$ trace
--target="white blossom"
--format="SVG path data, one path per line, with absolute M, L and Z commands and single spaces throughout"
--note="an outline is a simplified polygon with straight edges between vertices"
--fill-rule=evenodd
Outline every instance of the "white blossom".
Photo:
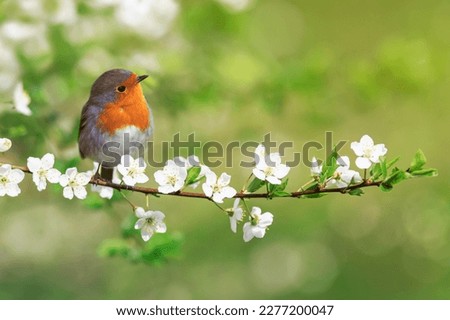
M 24 90 L 22 81 L 21 83 L 20 81 L 16 86 L 13 93 L 13 101 L 15 110 L 20 113 L 24 115 L 30 116 L 32 113 L 28 106 L 30 104 L 31 100 L 27 92 Z
M 214 172 L 210 171 L 211 172 L 206 173 L 206 182 L 202 184 L 202 188 L 206 196 L 210 197 L 214 202 L 219 203 L 223 203 L 223 198 L 232 198 L 236 194 L 236 190 L 232 187 L 228 186 L 231 180 L 231 176 L 223 172 L 218 179 Z
M 139 207 L 135 209 L 135 213 L 138 219 L 135 225 L 135 229 L 141 229 L 141 236 L 144 241 L 148 241 L 152 237 L 154 233 L 165 233 L 167 228 L 164 222 L 165 215 L 160 211 L 145 211 L 143 208 Z
M 118 171 L 122 174 L 124 183 L 130 186 L 134 186 L 137 183 L 144 183 L 149 180 L 148 176 L 145 174 L 146 164 L 143 158 L 134 159 L 131 155 L 123 155 L 121 158 L 121 163 L 117 167 Z
M 198 157 L 194 155 L 192 155 L 187 158 L 187 159 L 181 156 L 175 157 L 173 161 L 174 161 L 177 166 L 183 167 L 187 169 L 197 166 L 197 167 L 200 166 L 200 162 Z
M 11 197 L 15 197 L 19 195 L 21 191 L 18 185 L 24 178 L 24 174 L 21 170 L 17 169 L 12 169 L 12 166 L 8 164 L 4 164 L 0 166 L 0 196 L 4 196 L 7 195 Z
M 87 195 L 86 186 L 89 183 L 92 176 L 89 172 L 82 172 L 78 173 L 77 168 L 68 168 L 65 173 L 60 176 L 59 180 L 60 186 L 64 187 L 63 192 L 64 197 L 71 200 L 74 196 L 79 199 L 85 199 Z
M 239 208 L 240 199 L 238 197 L 234 202 L 233 208 L 228 210 L 229 217 L 231 230 L 235 233 L 237 232 L 237 225 L 238 221 L 242 221 L 243 214 L 243 210 L 240 206 Z
M 101 198 L 110 199 L 112 198 L 114 193 L 114 189 L 111 187 L 96 185 L 92 184 L 91 187 L 91 191 L 94 192 L 98 193 Z M 112 183 L 119 184 L 121 183 L 120 179 L 117 174 L 117 170 L 115 169 L 114 168 L 113 173 Z M 93 171 L 88 172 L 93 176 L 96 172 L 97 172 L 99 164 L 98 162 L 94 162 L 94 166 Z
M 10 139 L 6 138 L 0 138 L 0 152 L 5 152 L 7 151 L 12 147 L 12 143 Z
M 204 177 L 205 177 L 208 172 L 211 172 L 211 169 L 205 165 L 201 164 L 198 157 L 194 155 L 190 155 L 187 159 L 183 157 L 176 157 L 174 158 L 174 162 L 179 166 L 185 167 L 188 170 L 193 167 L 200 167 L 200 172 L 198 176 L 197 177 L 196 182 L 190 184 L 189 186 L 193 188 L 197 188 L 200 183 L 200 180 Z
M 55 159 L 53 154 L 47 153 L 41 159 L 33 157 L 29 157 L 27 160 L 27 166 L 29 170 L 33 173 L 33 181 L 36 185 L 38 191 L 46 190 L 48 180 L 50 183 L 58 183 L 60 178 L 61 174 L 58 170 L 53 168 Z
M 316 177 L 321 175 L 322 169 L 322 165 L 319 165 L 318 160 L 314 157 L 313 157 L 311 162 L 310 173 L 311 171 L 311 176 Z
M 245 223 L 243 229 L 244 233 L 243 234 L 244 241 L 247 242 L 254 238 L 254 237 L 259 238 L 263 238 L 265 234 L 267 228 L 272 224 L 273 220 L 273 216 L 270 212 L 266 212 L 261 215 L 262 210 L 258 207 L 253 207 L 250 216 L 250 221 Z
M 161 170 L 155 171 L 154 175 L 156 182 L 159 184 L 158 191 L 162 193 L 167 194 L 178 191 L 184 186 L 185 180 L 187 176 L 187 170 L 185 166 L 180 166 L 176 164 L 173 160 L 168 160 L 165 167 Z
M 243 11 L 248 8 L 252 1 L 253 0 L 217 0 L 221 3 L 233 11 L 238 12 Z
M 387 149 L 384 144 L 379 144 L 375 145 L 373 140 L 369 135 L 364 135 L 360 140 L 360 142 L 355 142 L 357 141 L 351 143 L 351 147 L 355 153 L 358 157 L 355 162 L 357 167 L 361 169 L 368 169 L 372 163 L 378 163 L 380 157 L 385 155 L 387 153 Z
M 179 9 L 178 3 L 173 0 L 130 0 L 126 1 L 121 1 L 116 4 L 116 17 L 119 22 L 127 26 L 144 35 L 147 35 L 153 38 L 158 38 L 164 35 L 169 29 L 178 13 Z
M 268 155 L 265 154 L 265 150 L 264 146 L 260 145 L 255 149 L 255 158 L 256 166 L 253 170 L 253 174 L 259 179 L 263 181 L 267 181 L 272 184 L 281 184 L 281 180 L 290 172 L 290 168 L 285 165 L 281 163 L 281 158 L 279 153 L 271 153 Z
M 341 156 L 337 160 L 338 167 L 334 173 L 333 177 L 326 185 L 327 188 L 344 188 L 353 183 L 358 183 L 363 182 L 359 172 L 350 169 L 350 159 L 346 156 Z

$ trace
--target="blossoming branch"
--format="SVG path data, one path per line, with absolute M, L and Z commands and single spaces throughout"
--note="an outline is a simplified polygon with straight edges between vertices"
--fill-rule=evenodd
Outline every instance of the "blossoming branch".
M 375 144 L 371 137 L 365 135 L 358 141 L 352 142 L 351 147 L 356 156 L 355 166 L 363 172 L 350 169 L 351 161 L 348 156 L 339 156 L 335 150 L 322 164 L 316 158 L 312 159 L 310 170 L 310 180 L 294 191 L 287 191 L 288 178 L 291 168 L 284 164 L 279 153 L 267 153 L 264 145 L 259 145 L 254 152 L 254 167 L 244 187 L 239 191 L 231 186 L 231 176 L 224 172 L 218 175 L 205 165 L 200 163 L 198 157 L 192 156 L 187 158 L 179 157 L 168 161 L 164 167 L 154 173 L 154 180 L 158 184 L 157 188 L 137 186 L 150 180 L 146 173 L 147 165 L 142 158 L 135 159 L 129 155 L 122 156 L 121 161 L 114 173 L 112 181 L 101 180 L 96 173 L 100 164 L 94 163 L 93 170 L 86 172 L 78 172 L 77 167 L 69 168 L 63 173 L 54 168 L 55 156 L 47 152 L 42 158 L 28 157 L 27 167 L 14 166 L 10 164 L 0 164 L 0 196 L 17 197 L 21 192 L 19 185 L 24 179 L 24 173 L 30 173 L 38 191 L 46 190 L 47 183 L 60 185 L 63 190 L 63 197 L 69 199 L 86 199 L 88 193 L 86 187 L 91 183 L 91 192 L 98 193 L 101 198 L 112 199 L 115 190 L 125 190 L 152 195 L 165 195 L 209 199 L 229 218 L 231 230 L 236 234 L 238 224 L 243 223 L 243 239 L 247 242 L 254 238 L 263 238 L 269 226 L 273 223 L 274 215 L 256 206 L 250 207 L 248 201 L 253 198 L 317 198 L 329 193 L 338 193 L 361 196 L 365 187 L 378 187 L 384 191 L 390 191 L 394 185 L 404 180 L 416 177 L 437 175 L 437 170 L 423 168 L 427 160 L 421 150 L 417 151 L 409 168 L 402 170 L 394 166 L 399 158 L 388 161 L 385 157 L 387 150 L 384 144 Z M 123 194 L 133 209 L 136 219 L 134 229 L 139 230 L 143 240 L 147 241 L 156 233 L 165 233 L 167 228 L 164 222 L 165 214 L 159 211 L 147 210 L 130 202 Z M 7 152 L 11 147 L 13 142 L 3 137 L 0 141 L 0 152 Z M 225 200 L 236 198 L 232 208 L 222 207 Z M 200 185 L 203 192 L 185 191 L 188 187 L 194 189 Z

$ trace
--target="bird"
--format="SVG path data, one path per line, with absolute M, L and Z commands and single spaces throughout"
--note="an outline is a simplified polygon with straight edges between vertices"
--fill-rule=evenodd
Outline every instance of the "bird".
M 144 96 L 141 83 L 149 75 L 138 75 L 131 71 L 123 69 L 113 69 L 105 72 L 96 79 L 91 88 L 90 95 L 81 112 L 78 140 L 79 152 L 82 159 L 88 158 L 100 164 L 94 177 L 108 181 L 112 181 L 114 169 L 120 162 L 123 155 L 129 154 L 135 158 L 144 156 L 145 145 L 153 133 L 153 114 Z

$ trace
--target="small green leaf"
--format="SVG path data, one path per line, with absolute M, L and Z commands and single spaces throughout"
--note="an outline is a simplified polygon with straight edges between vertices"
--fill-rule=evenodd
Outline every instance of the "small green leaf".
M 356 196 L 360 196 L 365 193 L 363 191 L 361 188 L 358 188 L 356 189 L 351 190 L 347 193 L 350 195 Z
M 300 196 L 300 198 L 307 198 L 311 199 L 320 198 L 328 194 L 324 193 L 317 193 L 315 194 L 308 194 Z
M 386 168 L 389 169 L 401 158 L 399 157 L 397 157 L 391 160 L 386 163 Z
M 388 184 L 383 183 L 380 185 L 380 189 L 385 192 L 388 192 L 392 190 L 393 188 L 393 186 L 392 185 L 388 185 Z
M 289 179 L 287 177 L 286 179 L 282 181 L 279 185 L 271 184 L 270 183 L 268 184 L 269 188 L 269 194 L 275 196 L 286 196 L 287 193 L 287 195 L 291 194 L 283 191 L 286 189 L 288 182 Z
M 124 219 L 121 225 L 121 233 L 124 238 L 128 238 L 133 236 L 134 235 L 138 234 L 139 231 L 134 228 L 135 222 L 136 224 L 137 219 L 135 216 L 130 214 Z
M 337 164 L 337 160 L 339 156 L 336 151 L 336 149 L 333 149 L 333 150 L 329 156 L 323 164 L 322 168 L 322 172 L 319 178 L 320 182 L 323 183 L 334 174 L 339 165 Z
M 247 191 L 251 193 L 252 193 L 256 191 L 261 188 L 261 187 L 265 185 L 265 181 L 263 181 L 255 177 L 253 181 L 251 182 L 247 188 Z
M 380 162 L 379 165 L 380 163 L 381 175 L 384 180 L 387 177 L 388 173 L 387 168 L 386 161 L 387 160 L 383 157 L 380 158 Z
M 409 169 L 407 170 L 410 172 L 414 172 L 414 171 L 422 169 L 426 162 L 426 158 L 424 154 L 420 148 L 416 153 L 413 160 L 412 161 Z
M 287 197 L 291 195 L 291 193 L 284 191 L 279 191 L 275 190 L 271 195 L 274 197 Z
M 174 258 L 180 255 L 181 249 L 183 242 L 183 238 L 181 234 L 157 234 L 146 244 L 141 253 L 141 257 L 143 262 L 150 264 L 161 264 L 165 262 L 170 258 Z
M 197 182 L 197 179 L 201 171 L 201 168 L 197 166 L 196 166 L 189 168 L 187 172 L 186 183 L 186 185 L 189 185 L 194 183 Z
M 416 177 L 423 176 L 429 177 L 433 177 L 438 175 L 438 173 L 437 169 L 431 168 L 427 169 L 425 169 L 417 170 L 413 171 L 411 174 Z
M 99 256 L 104 257 L 109 257 L 118 256 L 127 257 L 129 254 L 131 249 L 130 248 L 127 242 L 123 239 L 107 239 L 102 242 L 97 251 Z
M 378 179 L 382 174 L 381 165 L 381 163 L 377 163 L 371 168 L 370 173 L 373 179 L 374 180 Z
M 400 182 L 409 178 L 410 176 L 408 173 L 397 168 L 394 168 L 392 172 L 382 183 L 388 186 L 394 186 L 392 185 L 397 184 Z

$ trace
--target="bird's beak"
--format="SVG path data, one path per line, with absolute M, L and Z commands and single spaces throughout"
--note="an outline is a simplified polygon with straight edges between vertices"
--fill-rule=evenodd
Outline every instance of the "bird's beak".
M 142 81 L 148 77 L 148 75 L 140 75 L 142 76 L 138 76 L 137 79 L 137 83 L 141 82 Z

